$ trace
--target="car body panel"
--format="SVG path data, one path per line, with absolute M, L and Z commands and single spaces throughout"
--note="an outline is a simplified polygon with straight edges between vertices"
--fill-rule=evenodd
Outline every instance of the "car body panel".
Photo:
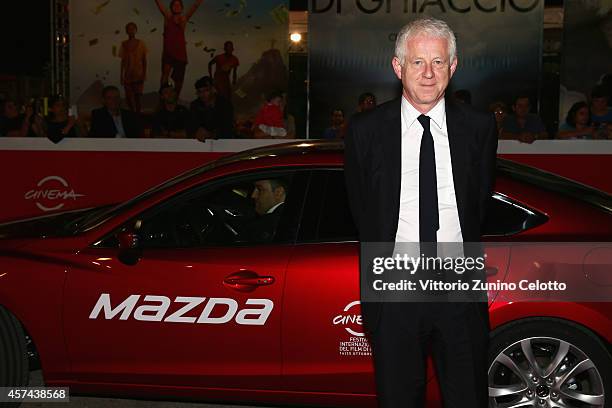
M 113 209 L 76 235 L 61 238 L 0 240 L 0 303 L 17 317 L 32 336 L 39 352 L 47 386 L 69 385 L 73 392 L 152 398 L 202 399 L 375 407 L 373 370 L 369 347 L 364 344 L 359 317 L 358 243 L 354 242 L 321 242 L 224 248 L 144 249 L 138 262 L 130 267 L 120 260 L 121 248 L 100 248 L 97 244 L 145 211 L 195 187 L 253 171 L 282 168 L 303 169 L 342 169 L 341 144 L 312 142 L 258 149 L 219 160 Z M 489 237 L 486 241 L 508 243 L 534 242 L 611 241 L 612 216 L 596 206 L 502 173 L 498 176 L 496 191 L 543 214 L 547 222 L 508 237 Z M 612 340 L 612 303 L 509 302 L 496 299 L 497 293 L 489 292 L 491 329 L 522 319 L 545 316 L 568 320 L 584 326 L 611 344 Z M 237 303 L 236 313 L 225 323 L 168 322 L 166 318 L 183 306 L 176 297 L 206 298 L 184 317 L 199 317 L 210 298 L 231 299 Z M 494 246 L 487 264 L 496 270 L 488 278 L 506 280 L 513 273 L 528 273 L 513 261 L 511 246 Z M 268 299 L 275 305 L 263 325 L 238 324 L 235 316 L 247 306 L 248 299 Z M 275 278 L 273 284 L 260 286 L 248 293 L 227 285 L 227 279 L 245 271 Z M 103 309 L 92 319 L 92 311 L 105 293 L 113 309 L 131 296 L 138 295 L 132 310 L 121 320 L 121 313 L 107 319 Z M 439 393 L 430 360 L 428 394 L 430 408 L 440 406 Z M 153 316 L 160 321 L 136 320 L 135 313 L 139 309 L 142 316 Z M 167 310 L 159 305 L 170 302 Z

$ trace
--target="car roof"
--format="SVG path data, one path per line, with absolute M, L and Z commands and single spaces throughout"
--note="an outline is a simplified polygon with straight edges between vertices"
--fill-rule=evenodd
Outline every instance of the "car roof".
M 86 231 L 96 227 L 109 218 L 117 214 L 156 193 L 203 174 L 212 170 L 238 163 L 245 162 L 255 163 L 260 160 L 268 158 L 282 159 L 296 156 L 315 155 L 323 153 L 335 153 L 341 155 L 344 151 L 344 140 L 304 140 L 255 148 L 222 157 L 214 161 L 192 169 L 148 190 L 137 196 L 109 210 L 97 220 L 93 220 L 82 227 L 82 231 Z M 540 188 L 562 194 L 587 203 L 612 214 L 612 196 L 604 192 L 558 175 L 529 166 L 497 157 L 497 172 L 519 181 L 534 185 Z

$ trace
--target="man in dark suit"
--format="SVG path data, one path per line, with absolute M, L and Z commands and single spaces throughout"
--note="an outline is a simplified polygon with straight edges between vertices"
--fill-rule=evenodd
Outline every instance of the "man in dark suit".
M 273 240 L 284 208 L 288 187 L 288 183 L 283 179 L 267 179 L 259 180 L 254 183 L 254 190 L 250 197 L 254 200 L 256 216 L 245 228 L 243 235 L 249 242 L 255 242 L 260 243 L 265 242 L 269 242 Z
M 140 137 L 143 131 L 143 127 L 139 115 L 129 110 L 121 109 L 120 104 L 120 96 L 119 89 L 114 86 L 105 86 L 102 92 L 103 107 L 96 109 L 91 112 L 91 125 L 89 137 L 104 138 L 127 137 L 131 138 Z
M 480 228 L 493 185 L 497 143 L 494 116 L 478 113 L 468 105 L 453 105 L 443 96 L 457 65 L 455 36 L 445 22 L 425 17 L 411 22 L 398 33 L 392 67 L 402 83 L 402 98 L 381 105 L 374 110 L 354 117 L 349 126 L 345 142 L 345 174 L 351 209 L 358 229 L 364 258 L 364 245 L 369 242 L 390 244 L 391 254 L 399 242 L 420 243 L 421 251 L 430 243 L 443 242 L 467 243 L 480 241 Z M 425 407 L 426 353 L 431 347 L 445 408 L 486 408 L 488 404 L 487 369 L 487 345 L 489 325 L 486 302 L 403 301 L 387 302 L 364 299 L 362 286 L 362 312 L 366 329 L 372 342 L 378 398 L 380 407 Z

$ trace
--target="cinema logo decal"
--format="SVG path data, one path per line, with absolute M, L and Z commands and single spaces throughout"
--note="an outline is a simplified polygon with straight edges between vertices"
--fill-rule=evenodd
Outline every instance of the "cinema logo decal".
M 79 197 L 83 197 L 84 195 L 75 192 L 64 178 L 57 176 L 47 176 L 39 181 L 36 188 L 26 192 L 24 196 L 25 200 L 35 200 L 35 203 L 38 208 L 45 212 L 58 210 L 64 207 L 67 201 L 71 200 L 76 201 Z
M 332 324 L 336 326 L 341 326 L 349 335 L 340 339 L 338 347 L 339 354 L 342 356 L 371 356 L 371 348 L 363 332 L 362 319 L 358 306 L 361 302 L 357 301 L 353 301 L 345 306 L 342 313 L 336 316 L 332 320 Z

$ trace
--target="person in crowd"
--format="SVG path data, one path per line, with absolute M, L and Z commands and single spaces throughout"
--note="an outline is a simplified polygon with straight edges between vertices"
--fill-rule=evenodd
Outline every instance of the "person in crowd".
M 54 143 L 57 143 L 67 137 L 73 138 L 82 136 L 82 132 L 75 117 L 69 114 L 66 100 L 60 96 L 54 96 L 49 101 L 49 113 L 45 121 L 44 128 L 42 136 L 45 136 Z
M 514 114 L 506 117 L 503 123 L 503 130 L 501 134 L 501 139 L 509 139 L 518 140 L 525 143 L 532 143 L 538 139 L 546 139 L 548 136 L 544 125 L 542 121 L 537 115 L 530 113 L 530 100 L 528 96 L 524 95 L 518 95 L 515 99 L 512 109 Z
M 235 86 L 237 78 L 237 71 L 239 64 L 239 59 L 233 54 L 234 46 L 232 41 L 226 41 L 224 44 L 224 53 L 217 55 L 209 62 L 208 67 L 209 76 L 214 78 L 214 83 L 218 93 L 231 103 L 231 92 L 232 86 Z M 212 68 L 215 64 L 215 71 L 213 77 Z
M 162 60 L 162 72 L 160 81 L 161 87 L 168 83 L 171 77 L 174 82 L 174 86 L 176 90 L 177 100 L 180 95 L 183 85 L 186 67 L 188 62 L 186 44 L 185 29 L 188 22 L 201 4 L 203 0 L 196 0 L 185 14 L 183 14 L 184 6 L 182 0 L 171 0 L 168 9 L 163 5 L 161 0 L 155 0 L 158 7 L 164 18 L 164 26 Z
M 601 138 L 610 140 L 611 138 L 612 140 L 612 123 L 607 123 L 605 127 L 604 131 L 601 135 Z
M 596 86 L 591 93 L 591 102 L 590 104 L 591 120 L 593 124 L 596 128 L 604 129 L 607 123 L 612 123 L 612 109 L 608 105 L 609 96 L 606 92 L 603 86 Z
M 342 109 L 333 109 L 331 116 L 331 126 L 324 131 L 323 136 L 324 139 L 329 139 L 344 138 L 346 127 L 344 116 L 344 113 Z
M 275 91 L 267 96 L 266 102 L 262 107 L 257 114 L 253 124 L 253 133 L 255 138 L 285 138 L 287 135 L 287 131 L 283 116 L 283 96 L 281 92 Z
M 454 100 L 458 103 L 462 103 L 470 105 L 472 104 L 472 96 L 470 91 L 466 89 L 461 89 L 454 92 L 453 95 Z
M 167 84 L 161 87 L 160 92 L 160 103 L 158 111 L 154 115 L 152 123 L 152 133 L 153 137 L 164 138 L 186 138 L 190 129 L 194 129 L 191 123 L 191 114 L 187 108 L 178 104 L 177 93 L 174 86 Z
M 566 116 L 565 123 L 561 124 L 559 128 L 558 137 L 560 139 L 594 139 L 596 129 L 592 126 L 590 113 L 588 104 L 584 101 L 573 103 Z
M 357 112 L 364 112 L 373 109 L 377 106 L 377 101 L 375 95 L 371 92 L 365 92 L 358 96 L 358 101 Z
M 131 110 L 137 113 L 141 113 L 141 102 L 146 75 L 147 67 L 147 48 L 144 41 L 135 38 L 137 30 L 137 26 L 134 22 L 130 22 L 124 27 L 129 38 L 122 42 L 119 51 L 119 56 L 121 59 L 121 69 L 120 73 L 121 83 L 124 88 L 128 106 Z
M 1 109 L 3 113 L 0 117 L 0 137 L 14 137 L 37 136 L 42 128 L 41 123 L 42 118 L 38 115 L 34 115 L 33 109 L 31 105 L 26 106 L 24 113 L 20 113 L 19 105 L 15 100 L 7 99 L 2 102 Z
M 120 92 L 117 87 L 110 85 L 103 88 L 102 93 L 102 107 L 95 109 L 91 112 L 91 125 L 89 133 L 89 137 L 102 138 L 134 138 L 141 137 L 143 130 L 143 125 L 139 114 L 121 108 L 120 97 Z
M 503 131 L 503 123 L 507 115 L 508 110 L 506 104 L 501 101 L 495 101 L 489 105 L 489 109 L 495 116 L 496 124 L 497 128 L 498 138 L 500 138 Z
M 288 101 L 287 94 L 283 92 L 283 98 L 281 104 L 283 115 L 283 119 L 284 127 L 287 131 L 287 135 L 283 138 L 288 139 L 296 139 L 296 128 L 295 117 L 289 112 L 288 105 Z
M 193 133 L 198 140 L 225 138 L 234 138 L 234 122 L 233 107 L 226 98 L 217 93 L 210 76 L 204 76 L 196 81 L 194 85 L 196 89 L 197 98 L 191 102 L 190 109 L 192 116 Z

